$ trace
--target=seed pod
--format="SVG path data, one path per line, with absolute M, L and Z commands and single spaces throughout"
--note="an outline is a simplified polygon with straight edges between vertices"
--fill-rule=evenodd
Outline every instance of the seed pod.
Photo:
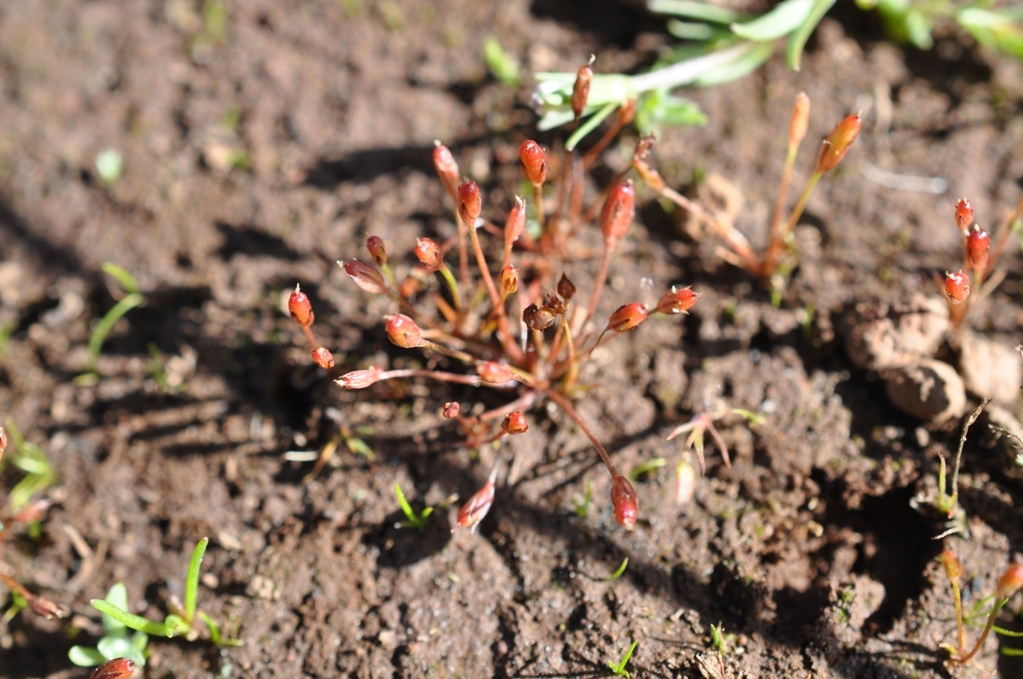
M 554 295 L 548 295 L 544 306 L 541 310 L 545 310 L 556 316 L 563 316 L 567 313 L 567 308 L 564 302 L 558 297 Z
M 553 325 L 556 320 L 556 314 L 552 313 L 546 306 L 542 308 L 537 308 L 535 304 L 530 304 L 523 312 L 523 321 L 530 329 L 543 331 Z
M 477 366 L 477 371 L 483 383 L 494 385 L 503 385 L 513 379 L 513 373 L 510 367 L 506 364 L 494 361 L 481 361 Z
M 962 574 L 962 565 L 955 553 L 948 549 L 944 549 L 938 557 L 938 559 L 941 563 L 950 582 L 957 583 L 960 581 Z
M 1000 600 L 1009 597 L 1023 586 L 1023 565 L 1017 563 L 1009 566 L 1000 578 L 997 584 L 996 591 L 996 599 Z
M 635 214 L 635 190 L 631 180 L 616 185 L 609 195 L 601 211 L 600 223 L 605 242 L 605 246 L 609 249 L 615 247 L 620 240 L 625 237 L 632 224 Z
M 414 249 L 414 253 L 417 258 L 427 270 L 432 273 L 436 272 L 444 268 L 443 256 L 439 245 L 431 239 L 427 238 L 418 238 Z
M 502 423 L 502 430 L 510 435 L 514 435 L 523 433 L 527 431 L 529 427 L 525 417 L 521 411 L 514 411 L 505 417 Z
M 573 88 L 573 92 L 571 100 L 571 106 L 576 119 L 580 118 L 586 107 L 587 102 L 593 78 L 593 72 L 590 66 L 594 60 L 591 58 L 590 62 L 580 67 Z
M 687 313 L 695 304 L 701 293 L 695 292 L 689 287 L 678 289 L 673 286 L 671 290 L 662 295 L 656 307 L 657 312 L 670 315 L 682 313 Z
M 955 213 L 956 223 L 965 235 L 969 227 L 972 225 L 974 216 L 972 202 L 965 198 L 961 198 L 957 203 Z
M 130 679 L 134 672 L 135 668 L 135 661 L 125 658 L 116 658 L 107 662 L 100 666 L 90 675 L 90 679 Z
M 563 272 L 557 285 L 557 294 L 563 299 L 566 304 L 573 298 L 576 292 L 576 287 L 566 275 Z
M 503 268 L 499 274 L 499 283 L 505 296 L 511 295 L 518 291 L 519 275 L 517 268 L 512 265 L 508 265 Z
M 372 294 L 386 294 L 386 284 L 382 275 L 375 267 L 359 260 L 353 260 L 343 265 L 339 263 L 350 277 L 361 289 Z
M 320 367 L 324 369 L 332 369 L 335 365 L 335 361 L 330 351 L 323 347 L 318 347 L 312 350 L 312 357 L 314 362 Z
M 302 327 L 308 327 L 312 325 L 315 317 L 312 309 L 310 300 L 305 293 L 302 293 L 298 284 L 295 289 L 291 294 L 289 298 L 288 305 L 289 312 L 294 321 Z
M 488 513 L 493 503 L 495 492 L 493 481 L 488 480 L 482 488 L 470 498 L 468 502 L 460 508 L 457 519 L 457 527 L 469 528 L 474 533 L 478 525 Z
M 790 120 L 788 136 L 788 143 L 792 146 L 798 146 L 807 134 L 810 105 L 810 99 L 803 91 L 797 95 Z
M 449 149 L 438 141 L 435 141 L 435 147 L 433 153 L 433 161 L 435 169 L 446 191 L 453 201 L 457 202 L 457 196 L 459 181 L 459 171 L 458 166 Z
M 387 264 L 388 259 L 386 249 L 383 240 L 379 237 L 370 235 L 367 239 L 367 248 L 372 258 L 377 265 L 382 267 Z
M 460 413 L 460 404 L 457 402 L 446 402 L 442 412 L 442 416 L 447 419 L 457 418 Z
M 408 316 L 401 314 L 395 314 L 387 317 L 385 329 L 390 340 L 396 345 L 402 348 L 414 348 L 422 345 L 422 335 L 419 326 Z
M 28 605 L 33 612 L 48 619 L 59 619 L 64 617 L 64 613 L 57 604 L 41 596 L 29 594 L 26 597 Z
M 953 305 L 957 305 L 963 303 L 968 297 L 970 293 L 970 281 L 968 275 L 961 270 L 954 272 L 946 272 L 945 287 L 946 294 L 948 298 Z
M 834 168 L 844 157 L 850 146 L 857 136 L 860 130 L 862 122 L 860 112 L 847 117 L 838 124 L 822 144 L 819 155 L 816 169 L 816 173 L 825 173 Z
M 635 490 L 628 478 L 621 474 L 617 474 L 613 477 L 610 495 L 616 520 L 619 524 L 628 529 L 632 528 L 638 516 L 638 502 Z
M 476 183 L 471 180 L 460 185 L 458 189 L 458 212 L 463 221 L 471 228 L 474 226 L 481 213 L 482 208 L 480 191 Z
M 986 269 L 988 261 L 991 244 L 990 234 L 975 224 L 969 231 L 966 244 L 967 253 L 967 257 L 970 267 L 975 271 L 982 271 Z
M 539 144 L 532 140 L 526 140 L 521 145 L 519 151 L 520 164 L 527 179 L 535 187 L 539 187 L 546 181 L 547 171 L 545 152 Z
M 377 368 L 370 369 L 350 371 L 334 381 L 341 387 L 352 390 L 365 388 L 377 382 L 380 376 L 381 370 Z
M 640 303 L 634 302 L 619 307 L 610 317 L 608 323 L 608 328 L 614 332 L 621 333 L 629 331 L 635 328 L 647 318 L 648 312 L 646 307 Z
M 526 219 L 526 205 L 524 200 L 520 197 L 516 196 L 515 203 L 509 213 L 504 229 L 504 239 L 506 248 L 510 248 L 513 243 L 517 242 L 524 231 Z

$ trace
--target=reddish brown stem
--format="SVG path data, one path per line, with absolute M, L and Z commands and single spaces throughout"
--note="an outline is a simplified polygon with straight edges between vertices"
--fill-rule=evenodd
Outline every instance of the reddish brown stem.
M 544 388 L 545 395 L 557 404 L 580 428 L 583 432 L 590 440 L 608 471 L 613 478 L 620 472 L 611 460 L 606 450 L 600 442 L 566 398 L 556 391 L 550 388 Z

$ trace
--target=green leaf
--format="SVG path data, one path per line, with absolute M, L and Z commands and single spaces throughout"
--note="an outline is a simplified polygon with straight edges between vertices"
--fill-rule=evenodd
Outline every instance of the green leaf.
M 110 587 L 106 595 L 105 601 L 122 610 L 126 610 L 129 607 L 126 587 L 123 583 L 119 582 Z M 104 629 L 108 636 L 116 634 L 126 634 L 127 626 L 110 615 L 102 615 L 102 622 Z
M 485 39 L 483 49 L 483 60 L 493 75 L 504 85 L 517 88 L 521 82 L 521 78 L 519 66 L 515 59 L 508 55 L 495 37 L 491 36 Z
M 732 23 L 731 28 L 734 33 L 743 38 L 759 42 L 772 41 L 787 35 L 800 27 L 807 18 L 813 7 L 814 0 L 786 0 L 764 15 L 745 23 Z
M 715 28 L 709 24 L 700 22 L 689 22 L 673 19 L 667 22 L 666 27 L 667 31 L 673 36 L 683 40 L 704 41 L 711 40 L 715 34 Z
M 933 47 L 934 42 L 931 33 L 933 26 L 932 21 L 922 12 L 916 9 L 912 9 L 905 14 L 905 29 L 907 38 L 913 45 L 922 50 L 927 50 Z
M 988 48 L 998 50 L 1023 61 L 1023 7 L 1009 7 L 998 10 L 986 10 L 978 8 L 966 8 L 957 13 L 956 20 L 982 45 Z
M 702 87 L 708 87 L 715 86 L 736 80 L 744 77 L 761 66 L 770 58 L 774 51 L 773 43 L 758 43 L 749 51 L 739 56 L 735 60 L 719 66 L 696 79 L 693 84 Z
M 171 634 L 169 636 L 179 636 L 186 635 L 191 631 L 191 627 L 182 616 L 174 614 L 168 614 L 165 618 L 163 624 Z
M 107 601 L 95 599 L 89 602 L 94 608 L 118 621 L 128 628 L 144 632 L 150 635 L 170 638 L 174 636 L 173 631 L 168 629 L 163 623 L 159 623 L 140 616 L 129 613 Z
M 606 578 L 605 582 L 613 582 L 619 578 L 626 571 L 629 561 L 628 557 L 625 557 L 620 565 L 613 574 Z
M 806 43 L 813 31 L 827 12 L 834 4 L 836 0 L 814 0 L 813 6 L 801 25 L 790 35 L 786 47 L 786 60 L 790 68 L 797 72 L 800 68 L 802 53 Z
M 134 276 L 127 270 L 115 264 L 108 262 L 101 264 L 101 269 L 116 280 L 127 293 L 140 293 L 141 289 Z
M 69 648 L 68 657 L 71 662 L 77 666 L 84 667 L 90 667 L 97 666 L 107 661 L 97 648 L 76 645 Z
M 740 20 L 744 17 L 737 12 L 705 2 L 700 2 L 693 0 L 649 0 L 646 7 L 653 13 L 674 15 L 722 24 L 730 24 Z
M 659 129 L 666 126 L 701 126 L 706 124 L 708 118 L 700 110 L 695 103 L 689 100 L 669 94 L 663 90 L 657 90 L 641 98 L 637 106 L 635 121 L 636 126 L 642 134 L 647 134 L 652 130 Z
M 625 666 L 629 661 L 634 651 L 638 644 L 638 640 L 632 642 L 632 643 L 620 661 L 617 665 L 610 662 L 608 664 L 613 673 L 617 676 L 624 676 L 628 679 L 631 677 L 630 673 L 625 670 Z
M 89 352 L 93 363 L 99 355 L 102 345 L 107 336 L 114 326 L 126 313 L 142 304 L 145 299 L 141 293 L 130 293 L 120 300 L 112 307 L 94 328 L 90 337 L 89 346 Z
M 115 636 L 105 636 L 98 641 L 97 645 L 97 649 L 107 660 L 122 657 L 127 657 L 135 650 L 131 642 L 127 637 Z
M 190 562 L 185 585 L 185 597 L 184 601 L 186 617 L 185 621 L 189 627 L 194 623 L 200 567 L 209 541 L 206 536 L 199 541 L 194 549 Z
M 366 457 L 368 461 L 373 461 L 375 458 L 375 454 L 371 447 L 361 438 L 355 437 L 347 437 L 345 440 L 346 447 L 354 454 L 360 455 Z
M 579 142 L 605 119 L 621 104 L 612 102 L 607 104 L 600 110 L 585 121 L 569 138 L 566 143 L 566 150 L 573 151 Z
M 219 627 L 209 616 L 202 612 L 197 613 L 209 630 L 211 639 L 214 645 L 222 647 L 224 646 L 237 647 L 243 646 L 244 642 L 239 639 L 222 637 Z
M 645 475 L 667 465 L 666 458 L 661 457 L 657 457 L 635 466 L 630 470 L 628 475 L 631 481 L 637 481 Z

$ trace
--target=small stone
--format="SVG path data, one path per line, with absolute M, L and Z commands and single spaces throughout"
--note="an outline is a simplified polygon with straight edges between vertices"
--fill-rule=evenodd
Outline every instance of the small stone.
M 977 396 L 990 398 L 996 403 L 1011 407 L 1018 403 L 1023 382 L 1023 361 L 1015 349 L 1001 343 L 987 339 L 964 329 L 958 336 L 960 343 L 960 370 L 967 391 Z
M 884 375 L 887 395 L 893 404 L 904 412 L 925 421 L 940 422 L 962 414 L 966 405 L 966 396 L 963 381 L 951 365 L 935 360 L 928 359 L 912 366 L 897 368 Z
M 893 305 L 861 304 L 844 319 L 847 352 L 851 361 L 860 368 L 879 370 L 915 365 L 921 358 L 930 358 L 939 347 L 949 326 L 948 304 L 940 298 L 917 295 L 907 304 Z

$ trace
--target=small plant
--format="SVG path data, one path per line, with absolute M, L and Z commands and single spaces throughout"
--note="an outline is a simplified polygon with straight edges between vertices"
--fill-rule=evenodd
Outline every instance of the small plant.
M 689 433 L 676 470 L 677 481 L 676 498 L 677 504 L 685 504 L 692 497 L 696 480 L 694 471 L 687 459 L 689 451 L 695 451 L 699 465 L 701 476 L 705 474 L 705 435 L 709 434 L 720 452 L 726 466 L 731 467 L 729 451 L 720 433 L 715 426 L 715 422 L 724 418 L 730 413 L 741 416 L 752 426 L 762 423 L 764 418 L 756 413 L 737 408 L 729 410 L 725 402 L 719 399 L 715 402 L 714 406 L 696 414 L 689 422 L 677 427 L 668 434 L 667 441 L 685 433 Z
M 113 601 L 106 599 L 90 601 L 91 605 L 102 613 L 128 628 L 152 636 L 172 638 L 180 636 L 191 642 L 198 639 L 200 631 L 197 618 L 206 626 L 212 643 L 217 646 L 240 646 L 243 642 L 237 639 L 222 637 L 219 627 L 209 616 L 197 609 L 197 597 L 200 566 L 208 544 L 208 538 L 202 538 L 193 551 L 185 581 L 184 604 L 172 599 L 170 606 L 172 612 L 166 616 L 163 622 L 155 621 L 128 612 L 125 600 Z
M 631 644 L 618 663 L 616 663 L 609 661 L 608 665 L 614 676 L 623 676 L 628 679 L 632 676 L 625 668 L 632 656 L 638 644 L 638 640 L 634 640 Z
M 39 446 L 26 440 L 12 420 L 5 423 L 10 433 L 9 439 L 17 453 L 8 458 L 9 463 L 24 472 L 24 476 L 9 493 L 9 503 L 12 511 L 17 512 L 29 506 L 33 496 L 53 484 L 56 479 L 56 474 L 44 450 Z M 4 445 L 7 445 L 7 434 L 4 433 Z M 4 456 L 0 451 L 0 462 Z M 0 433 L 5 430 L 0 426 Z
M 946 549 L 937 557 L 941 563 L 952 588 L 956 611 L 957 633 L 957 643 L 955 647 L 943 645 L 950 653 L 949 664 L 954 666 L 968 664 L 979 651 L 991 631 L 1007 636 L 1023 637 L 1023 632 L 1018 633 L 1003 629 L 994 625 L 999 613 L 1013 595 L 1023 587 L 1023 564 L 1012 564 L 1004 571 L 997 584 L 994 595 L 994 601 L 983 630 L 971 649 L 967 650 L 968 645 L 965 630 L 960 583 L 963 571 L 962 564 L 951 549 Z
M 106 313 L 94 327 L 91 332 L 88 346 L 89 356 L 87 376 L 95 380 L 96 365 L 103 345 L 108 335 L 118 321 L 130 311 L 144 303 L 146 299 L 133 275 L 126 270 L 112 263 L 103 263 L 101 269 L 117 282 L 123 291 L 123 295 Z
M 95 647 L 72 646 L 67 655 L 73 664 L 82 667 L 91 667 L 107 663 L 119 658 L 127 659 L 140 667 L 145 667 L 147 655 L 148 634 L 142 631 L 135 631 L 129 635 L 129 629 L 124 623 L 109 615 L 104 613 L 102 619 L 104 634 Z M 129 606 L 127 590 L 123 583 L 116 583 L 107 592 L 104 601 L 123 610 L 127 610 Z
M 629 561 L 628 557 L 625 557 L 619 567 L 609 576 L 604 580 L 609 583 L 613 582 L 620 578 L 625 572 L 628 566 Z
M 951 492 L 947 491 L 946 480 L 946 467 L 945 458 L 939 454 L 940 462 L 938 478 L 938 494 L 935 500 L 935 508 L 950 519 L 954 516 L 958 498 L 958 478 L 963 450 L 969 430 L 991 400 L 985 398 L 982 403 L 970 413 L 964 421 L 954 462 L 951 480 Z
M 412 527 L 421 531 L 425 529 L 428 517 L 433 513 L 434 508 L 430 506 L 425 507 L 421 513 L 417 513 L 411 506 L 407 500 L 399 484 L 395 483 L 395 494 L 402 511 L 406 517 L 407 521 L 403 523 L 399 523 L 396 527 Z

